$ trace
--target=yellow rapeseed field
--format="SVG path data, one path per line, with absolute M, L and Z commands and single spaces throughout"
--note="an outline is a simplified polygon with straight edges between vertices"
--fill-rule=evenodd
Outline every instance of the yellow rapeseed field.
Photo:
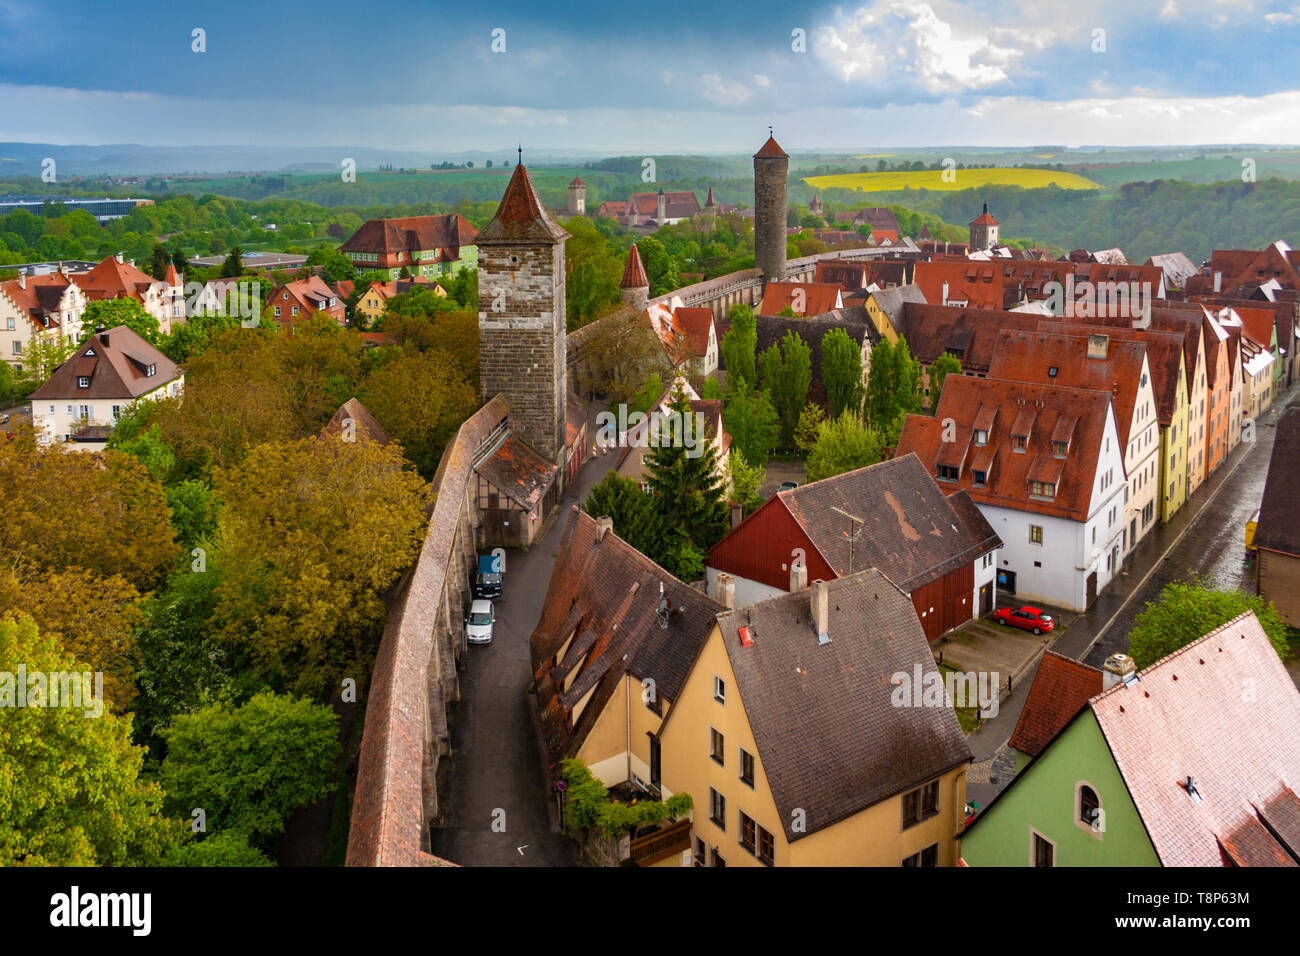
M 945 179 L 943 170 L 870 172 L 827 175 L 804 178 L 804 182 L 816 189 L 841 188 L 867 192 L 900 190 L 905 188 L 953 191 L 990 185 L 1014 185 L 1026 188 L 1042 188 L 1054 184 L 1065 189 L 1098 189 L 1099 185 L 1077 174 L 1060 171 L 1019 168 L 971 168 L 953 170 Z

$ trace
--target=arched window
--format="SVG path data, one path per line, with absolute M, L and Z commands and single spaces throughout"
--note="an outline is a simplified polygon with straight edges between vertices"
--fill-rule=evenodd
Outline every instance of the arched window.
M 1079 784 L 1077 791 L 1078 822 L 1091 828 L 1099 816 L 1101 804 L 1100 799 L 1094 788 L 1086 784 Z

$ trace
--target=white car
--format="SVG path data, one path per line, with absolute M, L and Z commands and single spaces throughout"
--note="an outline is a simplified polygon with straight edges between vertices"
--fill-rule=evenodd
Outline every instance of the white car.
M 495 614 L 494 607 L 491 601 L 484 599 L 479 599 L 472 602 L 470 612 L 466 620 L 466 639 L 469 644 L 487 644 L 492 642 Z

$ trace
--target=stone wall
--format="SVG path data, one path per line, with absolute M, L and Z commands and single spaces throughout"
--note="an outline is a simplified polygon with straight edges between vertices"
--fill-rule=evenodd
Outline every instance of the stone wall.
M 753 161 L 754 173 L 754 234 L 756 266 L 767 280 L 780 280 L 786 275 L 786 245 L 788 156 L 781 155 L 755 156 Z

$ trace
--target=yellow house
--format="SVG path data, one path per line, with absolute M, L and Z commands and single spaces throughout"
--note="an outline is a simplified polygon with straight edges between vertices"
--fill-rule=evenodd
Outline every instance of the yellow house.
M 898 327 L 900 323 L 905 302 L 925 303 L 925 297 L 919 286 L 909 285 L 872 290 L 867 296 L 864 302 L 867 314 L 878 333 L 892 344 L 896 344 L 899 338 Z
M 949 866 L 958 862 L 965 809 L 965 774 L 972 756 L 949 703 L 919 690 L 942 680 L 910 600 L 878 570 L 870 570 L 719 615 L 659 733 L 663 791 L 690 793 L 694 801 L 690 854 L 677 862 L 713 866 Z M 720 574 L 719 595 L 725 605 L 733 583 Z
M 389 299 L 414 287 L 428 288 L 434 295 L 445 298 L 448 294 L 440 285 L 423 278 L 411 280 L 392 280 L 385 282 L 373 282 L 357 299 L 355 311 L 363 315 L 372 323 L 383 317 Z

